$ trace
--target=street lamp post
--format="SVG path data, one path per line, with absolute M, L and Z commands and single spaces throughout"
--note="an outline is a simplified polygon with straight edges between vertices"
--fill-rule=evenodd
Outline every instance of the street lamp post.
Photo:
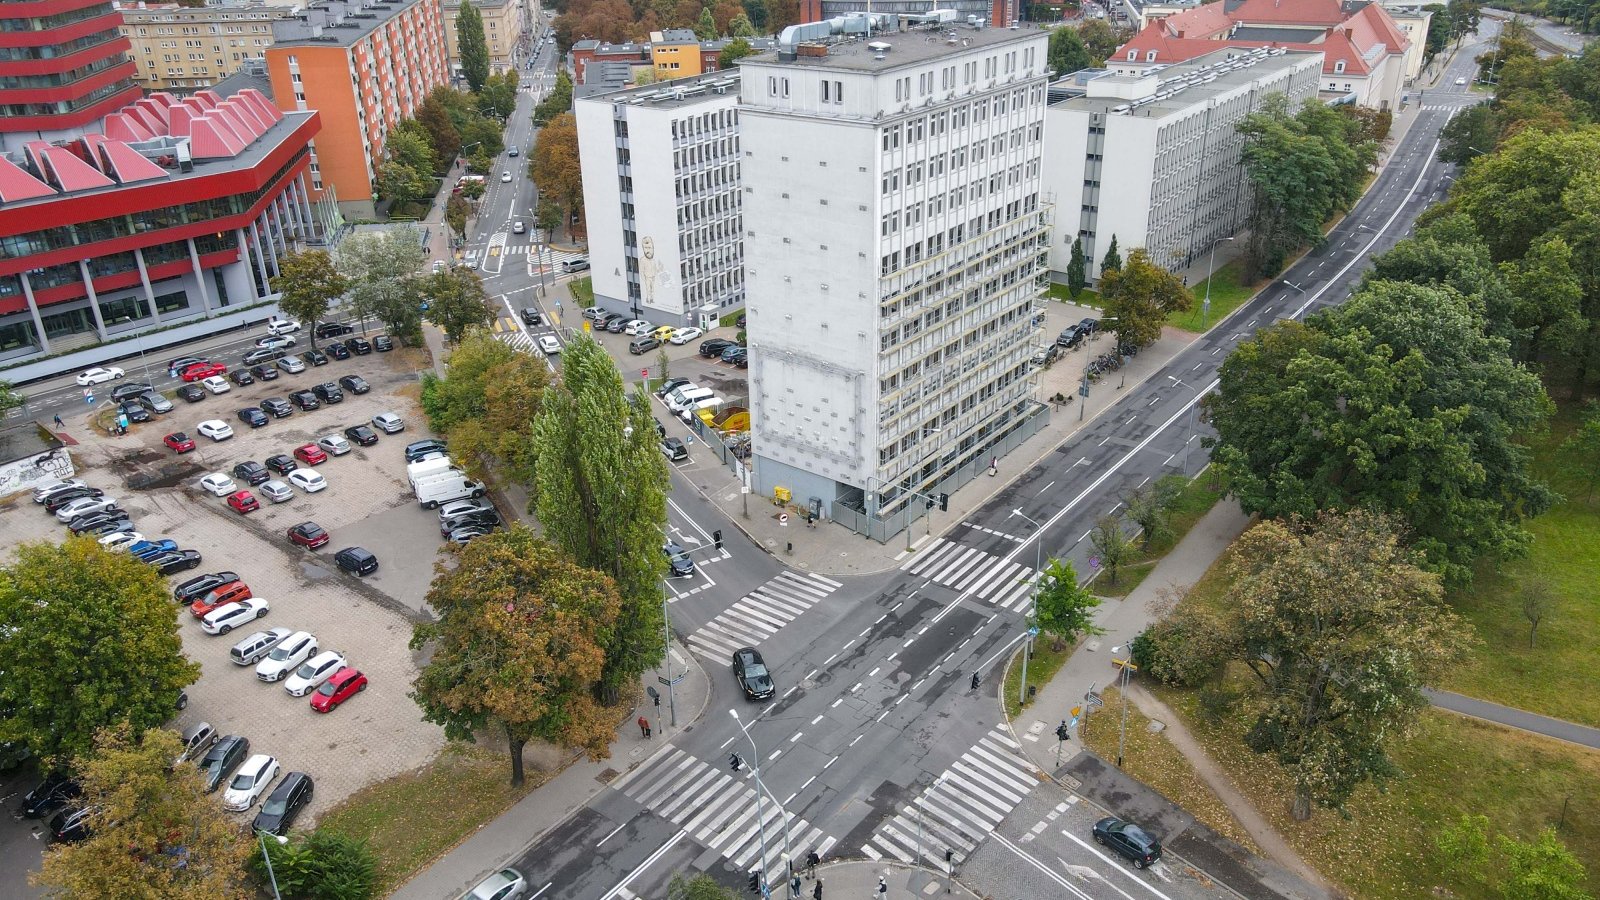
M 1117 767 L 1122 769 L 1124 756 L 1127 718 L 1127 689 L 1128 681 L 1132 671 L 1137 668 L 1130 658 L 1120 661 L 1120 678 L 1119 691 L 1121 703 L 1121 718 L 1117 759 Z M 1124 650 L 1124 645 L 1113 646 L 1111 653 L 1115 654 Z M 1131 653 L 1131 645 L 1126 645 L 1126 649 Z
M 1222 242 L 1235 240 L 1234 235 L 1213 240 L 1210 251 L 1210 261 L 1208 265 L 1208 275 L 1206 283 L 1206 290 L 1203 302 L 1203 314 L 1202 331 L 1208 330 L 1209 324 L 1210 297 L 1212 282 L 1215 272 L 1215 253 L 1217 245 Z
M 275 876 L 266 842 L 269 832 L 258 828 L 256 833 L 261 847 L 262 854 L 269 876 L 269 880 L 275 900 L 282 900 L 276 881 Z M 287 844 L 287 838 L 273 835 L 273 839 L 280 844 Z
M 1034 526 L 1034 532 L 1030 540 L 1035 541 L 1036 553 L 1035 578 L 1033 587 L 1031 609 L 1027 618 L 1030 633 L 1036 628 L 1035 621 L 1037 617 L 1037 595 L 1042 579 L 1042 536 L 1043 526 L 1017 508 L 1012 511 L 1011 516 L 1020 517 Z M 1019 687 L 1019 709 L 1025 704 L 1028 670 L 1032 640 L 1032 634 L 1024 644 L 1024 654 Z
M 922 844 L 923 832 L 923 808 L 927 795 L 940 786 L 949 773 L 947 772 L 940 775 L 917 800 L 918 816 L 917 859 L 917 866 L 922 868 L 923 862 Z
M 1189 416 L 1188 433 L 1185 440 L 1184 453 L 1182 466 L 1184 475 L 1187 476 L 1187 461 L 1190 444 L 1195 436 L 1195 412 L 1198 402 L 1189 405 Z M 1174 376 L 1168 375 L 1167 378 L 1175 384 L 1189 389 L 1199 396 L 1199 390 Z
M 756 787 L 758 814 L 758 829 L 760 834 L 761 852 L 761 860 L 759 874 L 759 883 L 763 896 L 770 900 L 771 896 L 770 887 L 767 881 L 767 864 L 768 852 L 765 829 L 765 818 L 763 798 L 765 790 L 761 780 L 759 763 L 760 757 L 758 748 L 736 709 L 729 709 L 730 714 L 749 742 L 752 750 L 751 765 Z M 785 821 L 782 835 L 784 846 L 783 857 L 786 861 L 790 859 L 788 844 L 788 829 Z M 796 896 L 790 883 L 789 892 L 791 900 Z M 783 819 L 782 811 L 780 806 L 780 823 Z

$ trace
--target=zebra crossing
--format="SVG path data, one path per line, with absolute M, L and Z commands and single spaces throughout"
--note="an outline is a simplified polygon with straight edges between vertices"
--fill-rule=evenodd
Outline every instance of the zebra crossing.
M 977 599 L 1003 609 L 1020 612 L 1026 608 L 1035 582 L 1035 572 L 1030 566 L 1004 560 L 985 551 L 939 538 L 901 564 L 900 568 L 912 574 L 924 576 L 935 582 L 961 592 L 970 592 Z
M 786 571 L 743 597 L 688 637 L 689 648 L 714 663 L 726 664 L 736 649 L 760 644 L 840 587 L 841 583 L 815 574 Z
M 1020 748 L 999 725 L 951 765 L 941 777 L 877 828 L 861 852 L 877 862 L 889 858 L 912 864 L 920 851 L 924 858 L 934 858 L 947 848 L 966 858 L 1024 798 L 1038 783 L 1037 775 L 1020 752 Z
M 761 853 L 763 828 L 766 834 L 766 866 L 768 884 L 782 884 L 789 878 L 782 859 L 785 830 L 790 856 L 797 864 L 813 849 L 822 857 L 837 841 L 802 818 L 788 814 L 769 793 L 758 805 L 754 779 L 736 777 L 672 746 L 611 783 L 612 788 L 683 829 L 702 845 L 717 851 L 745 873 L 756 867 Z

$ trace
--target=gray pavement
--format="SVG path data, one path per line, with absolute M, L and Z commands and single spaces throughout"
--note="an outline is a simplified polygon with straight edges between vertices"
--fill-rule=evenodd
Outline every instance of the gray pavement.
M 1600 749 L 1600 729 L 1586 726 L 1450 692 L 1429 689 L 1424 692 L 1434 706 L 1460 714 L 1595 749 Z

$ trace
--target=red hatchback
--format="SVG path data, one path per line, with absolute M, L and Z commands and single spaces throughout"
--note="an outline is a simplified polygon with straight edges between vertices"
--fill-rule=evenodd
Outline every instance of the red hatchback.
M 227 499 L 228 505 L 241 514 L 245 514 L 259 509 L 259 502 L 252 493 L 246 490 L 240 490 L 229 495 Z
M 332 538 L 322 527 L 311 521 L 306 521 L 288 529 L 288 539 L 294 544 L 311 549 L 317 549 L 329 543 Z
M 331 711 L 343 702 L 366 688 L 368 680 L 364 674 L 351 667 L 344 667 L 339 670 L 313 693 L 310 702 L 312 710 L 325 713 Z
M 182 432 L 176 432 L 164 436 L 164 444 L 178 455 L 196 450 L 196 442 Z
M 321 448 L 314 444 L 307 444 L 293 450 L 293 456 L 301 462 L 311 466 L 316 466 L 326 461 L 329 457 Z
M 212 361 L 193 364 L 181 372 L 181 379 L 186 382 L 195 382 L 216 375 L 222 375 L 227 373 L 227 366 L 219 362 Z

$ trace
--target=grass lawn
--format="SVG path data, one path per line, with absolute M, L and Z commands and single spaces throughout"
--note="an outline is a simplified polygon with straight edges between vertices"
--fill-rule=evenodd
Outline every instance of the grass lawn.
M 1170 325 L 1195 334 L 1203 333 L 1209 325 L 1214 325 L 1251 297 L 1258 290 L 1255 285 L 1242 283 L 1243 262 L 1236 260 L 1219 267 L 1210 279 L 1210 314 L 1208 320 L 1204 314 L 1203 303 L 1207 288 L 1204 281 L 1191 289 L 1196 300 L 1189 311 L 1171 314 L 1167 320 Z M 1202 328 L 1203 319 L 1209 324 Z
M 568 288 L 574 300 L 581 309 L 593 306 L 593 296 L 592 277 L 585 277 L 574 279 L 568 283 Z
M 1096 291 L 1086 288 L 1081 291 L 1077 300 L 1072 299 L 1068 287 L 1063 284 L 1051 283 L 1047 289 L 1046 296 L 1052 299 L 1089 307 L 1100 308 L 1102 304 L 1099 295 Z
M 550 774 L 530 768 L 524 788 L 511 789 L 509 761 L 505 754 L 451 743 L 428 765 L 363 789 L 323 816 L 317 825 L 368 840 L 378 858 L 379 896 L 385 896 L 433 859 L 447 851 L 534 789 Z
M 1028 667 L 1028 684 L 1041 687 L 1049 681 L 1072 654 L 1072 646 L 1068 645 L 1058 652 L 1052 649 L 1053 639 L 1048 635 L 1042 634 L 1035 640 Z M 1019 715 L 1022 709 L 1031 706 L 1031 700 L 1024 704 L 1018 704 L 1021 682 L 1021 659 L 1019 646 L 1018 654 L 1008 668 L 1003 693 L 1003 701 L 1008 717 L 1013 718 Z
M 1151 541 L 1148 546 L 1137 547 L 1130 559 L 1121 566 L 1114 582 L 1104 573 L 1093 582 L 1092 589 L 1098 596 L 1120 598 L 1126 596 L 1148 576 L 1155 566 L 1219 500 L 1225 491 L 1225 485 L 1209 468 L 1188 483 L 1171 508 L 1167 533 Z

